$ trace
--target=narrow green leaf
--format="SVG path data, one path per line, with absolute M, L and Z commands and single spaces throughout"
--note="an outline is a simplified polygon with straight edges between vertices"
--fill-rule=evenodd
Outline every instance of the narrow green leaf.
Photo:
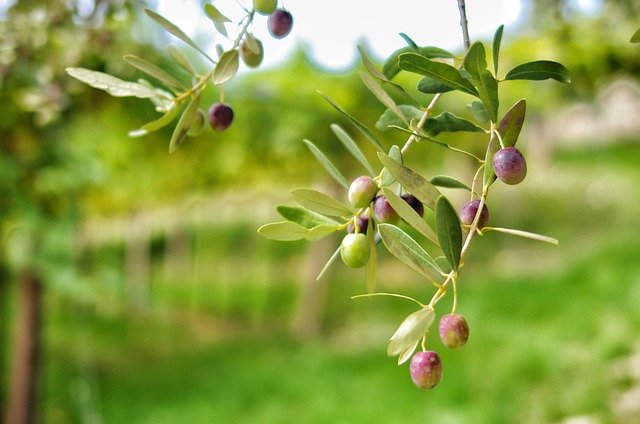
M 193 76 L 197 76 L 197 73 L 192 65 L 189 60 L 184 53 L 174 46 L 168 44 L 167 49 L 170 55 L 176 64 L 177 64 L 188 73 Z
M 159 96 L 158 92 L 151 88 L 142 84 L 125 81 L 108 74 L 87 69 L 70 67 L 66 68 L 66 72 L 71 76 L 92 87 L 102 90 L 115 97 L 127 97 L 150 98 Z
M 403 159 L 402 154 L 400 149 L 397 145 L 393 145 L 389 151 L 389 157 L 393 160 L 398 163 L 403 163 Z M 394 176 L 386 168 L 382 170 L 381 184 L 384 186 L 388 186 L 395 182 Z
M 308 229 L 306 235 L 305 233 L 305 238 L 310 241 L 315 241 L 327 236 L 339 230 L 340 226 L 337 224 L 322 224 L 309 229 Z
M 357 48 L 364 66 L 367 71 L 374 77 L 380 80 L 385 81 L 389 81 L 387 77 L 375 66 L 371 60 L 364 51 L 362 47 L 358 46 Z
M 489 121 L 489 115 L 484 105 L 481 101 L 474 101 L 466 106 L 467 110 L 471 113 L 476 120 L 481 123 L 485 123 Z
M 177 26 L 162 16 L 153 11 L 149 9 L 145 9 L 145 13 L 151 18 L 159 24 L 167 31 L 192 47 L 200 53 L 206 58 L 213 63 L 215 63 L 204 51 L 197 46 L 193 40 L 188 36 Z
M 398 64 L 399 60 L 399 56 L 405 53 L 417 53 L 430 59 L 439 58 L 453 58 L 454 55 L 443 49 L 430 46 L 420 47 L 418 52 L 415 51 L 410 45 L 397 50 L 389 56 L 383 65 L 382 72 L 389 79 L 391 79 L 400 72 L 400 68 Z
M 494 35 L 493 40 L 493 45 L 492 50 L 493 54 L 494 74 L 498 76 L 499 54 L 504 27 L 504 25 L 500 25 L 497 29 Z
M 425 76 L 431 77 L 454 89 L 476 96 L 478 96 L 478 92 L 471 82 L 464 78 L 458 69 L 450 65 L 441 62 L 437 62 L 420 55 L 413 53 L 404 53 L 399 56 L 399 67 L 403 70 Z
M 488 231 L 494 231 L 512 235 L 515 236 L 531 239 L 557 245 L 560 243 L 557 239 L 551 237 L 525 231 L 513 229 L 504 228 L 496 227 L 484 227 L 482 230 L 483 232 Z
M 388 188 L 383 187 L 382 191 L 388 200 L 391 206 L 406 223 L 415 229 L 426 238 L 437 246 L 439 246 L 439 242 L 436 233 L 416 211 L 403 199 Z
M 444 254 L 452 268 L 457 271 L 460 264 L 462 245 L 462 231 L 460 221 L 455 210 L 448 200 L 444 196 L 440 196 L 436 202 L 435 216 L 436 220 L 436 229 L 441 248 Z
M 526 111 L 526 99 L 522 99 L 517 102 L 509 109 L 500 122 L 497 128 L 500 134 L 504 147 L 509 147 L 515 145 L 519 136 L 522 127 L 524 122 Z
M 321 225 L 333 225 L 337 224 L 335 221 L 325 216 L 304 208 L 285 206 L 279 206 L 275 208 L 283 218 L 301 225 L 308 229 Z
M 224 36 L 227 37 L 227 33 L 226 29 L 224 25 L 227 22 L 231 22 L 231 20 L 224 15 L 214 6 L 210 3 L 206 3 L 204 6 L 204 10 L 207 17 L 212 20 L 217 31 Z
M 497 178 L 493 170 L 492 161 L 495 154 L 501 147 L 498 139 L 493 132 L 491 138 L 488 144 L 485 158 L 485 162 L 483 178 L 483 187 L 489 187 Z
M 182 115 L 175 128 L 170 141 L 169 152 L 174 153 L 184 140 L 196 115 L 197 115 L 201 96 L 201 92 L 198 93 L 189 104 Z
M 337 259 L 341 257 L 340 252 L 340 246 L 338 246 L 338 247 L 334 252 L 328 261 L 327 261 L 322 269 L 316 278 L 316 280 L 320 280 L 325 273 L 327 272 L 330 267 L 336 260 Z
M 414 52 L 418 53 L 420 52 L 420 48 L 419 47 L 408 35 L 404 33 L 400 33 L 399 35 L 403 38 L 408 45 Z
M 350 184 L 346 179 L 327 157 L 323 153 L 314 143 L 310 141 L 305 139 L 303 141 L 325 169 L 337 182 L 345 188 L 348 189 Z
M 426 120 L 423 128 L 428 135 L 435 136 L 443 132 L 456 132 L 460 131 L 469 132 L 487 132 L 483 128 L 466 119 L 457 116 L 450 112 L 444 112 L 434 117 L 430 117 Z
M 328 195 L 313 189 L 305 188 L 298 188 L 291 191 L 292 197 L 298 204 L 310 210 L 324 215 L 333 216 L 353 215 L 356 212 L 339 201 Z
M 187 90 L 182 84 L 182 83 L 159 67 L 145 60 L 134 55 L 125 55 L 124 60 L 134 67 L 149 75 L 170 87 L 185 91 Z
M 542 60 L 538 61 L 528 62 L 517 66 L 508 71 L 505 77 L 505 80 L 539 80 L 552 79 L 564 83 L 570 83 L 571 81 L 569 71 L 561 64 L 553 61 Z
M 472 44 L 466 54 L 463 64 L 464 68 L 469 74 L 478 91 L 478 96 L 485 106 L 490 119 L 494 122 L 497 122 L 498 97 L 498 89 L 497 82 L 491 73 L 487 70 L 486 53 L 484 45 L 479 41 Z
M 281 241 L 291 241 L 304 239 L 307 233 L 307 229 L 304 227 L 296 223 L 288 221 L 284 221 L 282 222 L 278 222 L 266 224 L 262 226 L 258 229 L 258 233 L 267 239 Z
M 410 268 L 433 282 L 441 273 L 441 271 L 435 262 L 429 255 L 412 237 L 396 226 L 389 224 L 379 224 L 378 227 L 381 238 L 389 252 Z
M 363 72 L 359 72 L 360 77 L 365 85 L 374 95 L 378 100 L 390 110 L 408 126 L 409 124 L 406 118 L 398 107 L 395 102 L 381 86 L 376 82 L 374 78 L 367 74 Z
M 141 136 L 158 130 L 164 127 L 169 124 L 175 119 L 182 109 L 182 105 L 176 105 L 168 111 L 166 113 L 156 120 L 149 122 L 141 127 L 140 130 L 135 131 L 133 135 L 129 133 L 130 136 Z
M 343 110 L 341 107 L 325 94 L 319 91 L 318 92 L 319 94 L 346 118 L 355 126 L 359 129 L 366 138 L 380 151 L 384 151 L 383 147 L 372 132 L 365 126 L 356 119 Z
M 385 154 L 380 152 L 378 155 L 382 163 L 385 167 L 404 188 L 419 200 L 426 206 L 431 209 L 435 209 L 436 200 L 441 194 L 436 187 L 431 184 L 428 180 L 411 169 L 395 160 Z
M 212 80 L 214 84 L 219 85 L 224 83 L 231 79 L 237 72 L 239 68 L 239 51 L 234 49 L 226 52 L 222 54 L 219 61 L 216 65 L 213 73 Z
M 463 189 L 467 190 L 471 192 L 472 191 L 471 187 L 460 181 L 452 177 L 443 175 L 433 176 L 429 181 L 435 186 L 440 187 L 456 189 Z
M 630 40 L 631 43 L 640 43 L 640 28 L 639 27 L 631 37 Z
M 381 115 L 375 125 L 376 128 L 382 131 L 388 131 L 392 127 L 396 126 L 406 128 L 409 126 L 406 120 L 410 121 L 414 120 L 419 121 L 424 113 L 422 110 L 410 105 L 398 105 L 398 108 L 406 118 L 405 120 L 398 118 L 397 114 L 388 109 Z
M 453 88 L 447 85 L 432 77 L 428 76 L 424 76 L 418 83 L 417 88 L 420 92 L 427 94 L 435 94 L 448 92 L 454 90 Z
M 376 233 L 373 228 L 373 220 L 369 219 L 367 226 L 367 239 L 369 244 L 370 250 L 370 256 L 368 261 L 365 267 L 365 275 L 367 290 L 369 294 L 375 292 L 376 286 L 377 255 L 377 251 L 375 237 Z
M 332 124 L 330 127 L 336 136 L 342 143 L 345 147 L 368 171 L 370 176 L 374 176 L 375 173 L 371 165 L 363 153 L 359 148 L 355 142 L 349 135 L 346 131 L 336 124 Z

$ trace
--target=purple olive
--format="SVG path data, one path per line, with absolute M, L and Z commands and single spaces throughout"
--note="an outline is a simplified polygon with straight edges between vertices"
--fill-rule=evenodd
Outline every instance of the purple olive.
M 434 388 L 441 380 L 443 371 L 441 358 L 435 351 L 421 351 L 414 354 L 410 363 L 410 371 L 411 379 L 418 388 L 425 390 Z
M 480 200 L 476 199 L 465 203 L 461 206 L 460 211 L 460 219 L 463 224 L 467 225 L 471 225 L 477 213 L 480 204 Z M 489 211 L 485 203 L 480 215 L 477 226 L 479 228 L 483 228 L 487 224 L 489 217 Z
M 453 349 L 457 349 L 463 346 L 467 343 L 469 336 L 469 327 L 464 317 L 458 314 L 448 314 L 442 316 L 439 323 L 439 335 L 444 345 L 448 348 Z
M 290 32 L 292 28 L 293 22 L 293 17 L 287 10 L 279 8 L 269 15 L 267 25 L 268 23 L 268 29 L 270 33 L 273 37 L 277 39 L 281 39 L 287 36 Z
M 374 218 L 379 222 L 383 223 L 396 224 L 399 222 L 400 218 L 396 211 L 392 208 L 385 196 L 381 195 L 374 199 L 373 204 L 373 208 Z
M 405 200 L 418 214 L 421 217 L 425 216 L 424 215 L 424 207 L 422 203 L 414 196 L 410 194 L 406 193 L 401 195 L 401 198 Z
M 520 151 L 514 147 L 507 147 L 495 153 L 492 161 L 493 169 L 498 179 L 507 184 L 512 185 L 520 183 L 525 177 L 527 172 L 526 162 Z
M 223 131 L 227 129 L 231 124 L 233 120 L 234 116 L 233 109 L 227 104 L 218 102 L 212 105 L 209 110 L 208 114 L 209 122 L 212 128 L 217 131 Z

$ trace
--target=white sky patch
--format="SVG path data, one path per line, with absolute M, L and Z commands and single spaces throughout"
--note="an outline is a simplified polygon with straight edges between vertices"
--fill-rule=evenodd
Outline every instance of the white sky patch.
M 362 45 L 373 58 L 381 60 L 397 49 L 407 45 L 398 33 L 404 32 L 420 45 L 431 45 L 459 51 L 462 46 L 458 9 L 455 0 L 395 0 L 382 6 L 378 3 L 349 0 L 280 0 L 279 4 L 284 6 L 292 13 L 294 20 L 293 29 L 290 35 L 280 40 L 272 39 L 267 30 L 267 17 L 257 16 L 251 29 L 254 35 L 262 40 L 265 51 L 264 67 L 274 66 L 286 60 L 296 46 L 303 45 L 313 61 L 324 68 L 335 71 L 347 69 L 358 60 L 357 45 Z M 522 7 L 519 0 L 483 0 L 466 3 L 471 38 L 489 41 L 499 25 L 505 24 L 505 36 L 508 36 L 509 26 L 516 23 Z M 214 44 L 218 43 L 228 47 L 231 42 L 214 33 L 213 25 L 204 15 L 198 2 L 194 0 L 160 0 L 158 12 L 179 26 L 194 39 L 203 40 L 203 34 L 212 34 L 212 45 L 206 49 L 214 54 Z M 219 10 L 233 20 L 239 20 L 244 13 L 236 1 L 221 0 L 212 2 Z M 234 24 L 226 24 L 230 35 L 236 32 Z M 251 6 L 250 0 L 241 0 L 241 4 Z

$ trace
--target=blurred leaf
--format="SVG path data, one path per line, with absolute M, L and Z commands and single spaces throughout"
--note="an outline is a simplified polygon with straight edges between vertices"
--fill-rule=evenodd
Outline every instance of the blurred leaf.
M 493 52 L 493 57 L 494 71 L 495 75 L 498 75 L 499 54 L 504 27 L 504 25 L 500 25 L 497 29 L 494 35 L 493 40 L 493 46 L 492 50 Z
M 465 107 L 474 117 L 478 122 L 485 123 L 490 119 L 487 111 L 484 105 L 481 101 L 474 101 Z
M 415 229 L 421 234 L 437 246 L 440 245 L 436 234 L 423 218 L 403 199 L 391 190 L 383 187 L 382 190 L 389 202 L 391 206 L 406 223 Z
M 509 109 L 500 122 L 497 128 L 501 136 L 503 147 L 515 146 L 525 119 L 526 107 L 526 99 L 522 99 L 517 102 Z
M 457 116 L 449 112 L 442 112 L 441 114 L 434 117 L 430 117 L 427 119 L 423 128 L 426 133 L 431 136 L 435 136 L 443 132 L 455 132 L 459 131 L 472 132 L 487 132 L 483 128 L 466 119 Z
M 414 52 L 419 53 L 420 50 L 418 45 L 407 35 L 408 34 L 403 33 L 398 34 L 403 38 L 408 45 Z
M 638 28 L 635 32 L 630 39 L 630 42 L 633 43 L 640 43 L 640 28 Z
M 200 108 L 199 108 L 193 121 L 188 129 L 187 136 L 195 137 L 201 134 L 205 127 L 205 123 L 206 117 L 205 112 Z
M 444 273 L 449 274 L 452 270 L 452 269 L 446 257 L 442 256 L 439 256 L 434 259 L 436 263 L 442 269 Z
M 258 233 L 267 239 L 281 241 L 291 241 L 304 239 L 308 229 L 296 223 L 288 221 L 284 221 L 282 222 L 270 223 L 262 226 L 258 229 Z
M 305 233 L 305 238 L 310 241 L 315 241 L 320 239 L 340 229 L 340 226 L 337 224 L 329 225 L 331 224 L 322 224 L 309 229 L 308 229 L 306 235 Z
M 402 70 L 433 78 L 454 89 L 476 96 L 478 96 L 478 92 L 471 82 L 464 78 L 458 69 L 450 65 L 440 62 L 433 61 L 423 56 L 413 53 L 405 53 L 399 56 L 399 65 Z
M 145 13 L 163 27 L 167 31 L 173 35 L 180 39 L 195 49 L 210 61 L 214 64 L 216 62 L 213 60 L 201 49 L 177 26 L 162 16 L 153 11 L 149 9 L 145 9 Z
M 133 55 L 125 55 L 124 60 L 134 67 L 149 75 L 170 87 L 178 89 L 182 91 L 186 91 L 186 88 L 182 84 L 182 83 L 159 67 L 143 59 Z
M 440 187 L 458 189 L 463 189 L 467 190 L 471 192 L 471 187 L 460 181 L 452 177 L 443 175 L 433 176 L 429 181 L 435 186 Z
M 399 163 L 403 163 L 403 159 L 402 154 L 400 149 L 397 145 L 393 145 L 389 151 L 389 157 L 395 162 Z M 392 174 L 386 168 L 382 170 L 381 184 L 384 186 L 388 186 L 392 184 L 395 180 Z
M 389 56 L 383 65 L 382 72 L 389 79 L 391 79 L 400 72 L 399 61 L 399 56 L 405 53 L 417 53 L 423 56 L 431 59 L 436 58 L 453 58 L 454 56 L 449 52 L 441 48 L 429 46 L 424 47 L 420 47 L 418 53 L 411 46 L 407 46 L 395 51 Z
M 305 139 L 303 141 L 318 160 L 329 174 L 341 185 L 348 190 L 350 184 L 346 179 L 327 157 L 317 147 L 314 143 L 310 141 Z
M 208 18 L 212 20 L 217 31 L 221 34 L 226 37 L 228 36 L 226 29 L 224 25 L 227 22 L 231 22 L 231 20 L 224 15 L 214 6 L 210 3 L 205 3 L 204 8 L 205 13 Z
M 398 107 L 395 102 L 381 86 L 376 82 L 374 78 L 369 75 L 365 73 L 360 71 L 359 74 L 362 80 L 365 85 L 374 95 L 378 100 L 390 110 L 408 126 L 409 124 L 406 118 Z
M 350 208 L 327 194 L 308 188 L 297 188 L 290 191 L 295 202 L 310 210 L 324 215 L 333 216 L 353 215 L 354 211 Z
M 377 247 L 375 239 L 375 232 L 373 229 L 373 220 L 369 219 L 367 225 L 367 239 L 369 243 L 370 251 L 370 256 L 368 261 L 365 267 L 365 276 L 367 289 L 368 293 L 374 293 L 376 286 L 376 280 L 377 258 Z
M 192 123 L 198 112 L 199 104 L 200 104 L 201 92 L 198 93 L 189 104 L 177 124 L 170 141 L 169 152 L 171 153 L 175 152 L 182 143 L 187 134 Z
M 420 92 L 427 94 L 434 94 L 443 93 L 454 90 L 453 88 L 447 85 L 432 77 L 428 76 L 424 76 L 418 83 L 417 88 Z
M 376 148 L 381 151 L 384 151 L 383 147 L 372 132 L 365 126 L 356 119 L 350 115 L 345 111 L 330 98 L 322 92 L 318 91 L 319 94 L 337 110 L 342 113 L 345 118 L 346 118 L 359 129 Z
M 405 189 L 418 199 L 426 206 L 433 210 L 435 206 L 436 199 L 442 194 L 428 180 L 409 168 L 388 156 L 383 153 L 378 153 L 380 160 L 385 167 Z
M 323 267 L 322 269 L 316 278 L 316 280 L 319 280 L 325 273 L 335 261 L 336 259 L 340 257 L 340 251 L 341 249 L 339 245 L 338 247 L 334 252 L 330 258 Z
M 164 127 L 172 122 L 182 109 L 182 105 L 176 105 L 158 119 L 150 122 L 142 126 L 140 130 L 136 130 L 133 135 L 130 132 L 130 136 L 141 136 L 158 130 Z
M 168 45 L 167 48 L 168 51 L 173 60 L 184 70 L 191 75 L 196 76 L 197 73 L 188 59 L 179 49 L 172 45 Z
M 478 90 L 478 96 L 485 106 L 490 118 L 493 122 L 497 122 L 497 114 L 499 101 L 498 98 L 498 89 L 497 82 L 491 73 L 487 70 L 486 53 L 484 45 L 478 41 L 471 45 L 465 56 L 463 64 L 464 68 L 469 74 Z
M 517 66 L 508 71 L 505 77 L 505 80 L 539 80 L 552 79 L 564 83 L 571 83 L 571 78 L 569 72 L 564 66 L 556 62 L 543 60 L 524 63 Z
M 362 61 L 365 68 L 372 76 L 383 81 L 389 81 L 387 77 L 377 68 L 366 54 L 362 48 L 363 47 L 357 46 Z
M 484 187 L 489 187 L 497 178 L 493 170 L 492 161 L 495 154 L 501 147 L 498 139 L 493 132 L 490 141 L 487 148 L 485 159 L 485 165 L 484 169 L 483 182 Z
M 386 247 L 395 257 L 410 268 L 423 276 L 433 282 L 441 272 L 440 268 L 424 249 L 409 235 L 395 225 L 382 223 L 378 225 L 379 232 Z
M 349 134 L 338 125 L 333 123 L 330 127 L 339 140 L 340 140 L 345 147 L 368 171 L 370 176 L 374 176 L 375 172 L 369 162 L 366 158 L 353 139 L 349 135 Z
M 283 218 L 301 225 L 306 228 L 310 229 L 319 225 L 335 225 L 336 222 L 325 216 L 304 208 L 284 206 L 279 206 L 275 208 Z
M 409 126 L 406 120 L 410 121 L 415 120 L 417 121 L 421 119 L 424 112 L 416 107 L 409 105 L 398 105 L 398 108 L 406 118 L 405 120 L 398 118 L 397 114 L 388 109 L 381 115 L 375 125 L 376 128 L 382 131 L 388 131 L 393 126 L 403 127 L 405 128 Z
M 493 231 L 500 232 L 520 237 L 541 241 L 552 244 L 558 245 L 559 241 L 554 238 L 538 234 L 520 230 L 503 228 L 495 227 L 484 227 L 482 230 L 483 232 L 488 231 Z
M 458 215 L 453 207 L 450 203 L 444 196 L 440 196 L 436 202 L 436 206 L 435 213 L 437 233 L 441 248 L 444 254 L 452 268 L 457 271 L 460 264 L 462 245 L 462 231 Z
M 152 98 L 160 95 L 155 90 L 142 84 L 124 81 L 118 78 L 108 74 L 83 68 L 72 68 L 66 68 L 66 72 L 71 76 L 95 88 L 103 90 L 115 97 L 125 97 Z
M 214 84 L 219 85 L 224 83 L 231 79 L 237 72 L 239 68 L 239 51 L 234 49 L 226 52 L 222 54 L 219 61 L 216 65 L 213 73 L 212 80 Z

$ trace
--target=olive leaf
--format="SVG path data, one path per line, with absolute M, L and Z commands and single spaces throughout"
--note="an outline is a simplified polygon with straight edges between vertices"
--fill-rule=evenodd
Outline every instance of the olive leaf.
M 375 125 L 376 128 L 382 131 L 389 131 L 393 127 L 408 127 L 407 121 L 419 121 L 424 113 L 422 110 L 410 105 L 398 105 L 398 108 L 405 118 L 406 119 L 400 119 L 397 114 L 390 109 L 386 109 L 384 113 L 379 118 Z
M 221 13 L 215 6 L 210 3 L 205 3 L 204 8 L 205 14 L 208 18 L 212 20 L 217 31 L 224 36 L 227 37 L 227 33 L 226 29 L 224 25 L 227 22 L 231 22 L 231 20 Z
M 464 189 L 470 191 L 472 191 L 471 187 L 460 181 L 452 177 L 443 175 L 439 175 L 433 177 L 429 180 L 434 186 L 439 187 L 459 189 Z
M 491 73 L 487 70 L 486 53 L 483 43 L 477 41 L 472 44 L 466 54 L 463 63 L 463 67 L 469 74 L 478 91 L 478 96 L 485 106 L 490 119 L 495 123 L 497 120 L 497 114 L 499 102 L 498 95 L 498 87 L 497 82 Z
M 494 73 L 496 75 L 498 74 L 499 54 L 504 27 L 504 25 L 500 25 L 497 29 L 494 35 L 493 40 L 493 44 L 492 51 L 493 55 Z
M 389 79 L 391 79 L 401 71 L 398 61 L 401 54 L 408 53 L 417 53 L 430 59 L 439 58 L 445 58 L 449 59 L 455 56 L 451 53 L 441 48 L 430 46 L 420 47 L 417 52 L 412 45 L 404 47 L 393 52 L 384 63 L 382 69 L 383 74 Z M 406 42 L 407 38 L 403 37 Z
M 463 77 L 458 69 L 448 64 L 431 60 L 421 55 L 413 53 L 404 53 L 399 56 L 399 67 L 403 70 L 421 75 L 431 77 L 453 89 L 461 91 L 475 96 L 479 95 L 478 91 L 470 81 Z
M 400 163 L 404 162 L 400 148 L 396 145 L 394 145 L 390 148 L 388 157 L 392 159 L 395 162 Z M 381 183 L 384 186 L 388 186 L 395 182 L 395 179 L 392 173 L 385 167 L 382 172 Z
M 189 36 L 176 25 L 171 22 L 159 14 L 149 9 L 144 9 L 145 13 L 151 18 L 159 24 L 167 31 L 195 49 L 211 62 L 214 63 L 216 62 L 208 56 Z
M 258 233 L 267 239 L 281 241 L 291 241 L 304 239 L 308 229 L 296 223 L 289 221 L 284 221 L 282 222 L 270 223 L 263 225 L 258 229 Z
M 168 44 L 167 49 L 170 55 L 176 64 L 177 64 L 188 73 L 193 76 L 197 75 L 196 71 L 191 63 L 184 53 L 174 46 Z
M 138 130 L 131 131 L 128 136 L 135 137 L 142 136 L 160 129 L 171 123 L 175 119 L 182 109 L 182 105 L 176 105 L 159 118 L 153 121 L 149 122 L 144 125 Z
M 376 82 L 374 78 L 367 74 L 363 72 L 359 72 L 360 77 L 365 85 L 376 97 L 379 101 L 395 114 L 398 118 L 404 122 L 406 126 L 409 126 L 409 122 L 402 112 L 398 107 L 395 102 L 387 92 L 383 90 L 381 86 Z
M 448 200 L 444 196 L 440 196 L 437 200 L 435 209 L 436 217 L 436 229 L 441 248 L 445 257 L 446 257 L 453 270 L 457 271 L 460 264 L 462 245 L 462 231 L 460 221 L 455 210 Z
M 436 263 L 429 255 L 412 237 L 396 226 L 391 224 L 379 224 L 378 227 L 381 238 L 387 250 L 403 263 L 416 272 L 433 282 L 442 272 Z
M 324 215 L 333 216 L 353 215 L 356 212 L 339 201 L 328 195 L 313 189 L 305 188 L 298 188 L 290 191 L 294 200 L 300 205 L 310 210 Z
M 439 245 L 439 241 L 435 232 L 419 214 L 403 199 L 388 188 L 383 187 L 382 191 L 391 206 L 406 223 L 415 229 L 421 234 L 437 246 Z
M 339 170 L 335 166 L 324 154 L 314 143 L 310 141 L 305 139 L 303 141 L 325 169 L 340 185 L 347 189 L 349 188 L 349 183 Z
M 217 85 L 223 84 L 235 76 L 239 68 L 239 54 L 238 50 L 234 49 L 233 50 L 227 51 L 222 54 L 219 61 L 214 68 L 212 79 L 213 83 Z
M 365 167 L 372 177 L 375 173 L 371 165 L 355 142 L 349 135 L 346 131 L 336 124 L 331 124 L 330 127 L 336 136 L 349 152 Z
M 376 286 L 377 255 L 376 247 L 375 232 L 373 229 L 373 222 L 370 218 L 367 223 L 367 239 L 369 244 L 370 252 L 369 260 L 365 266 L 365 276 L 367 289 L 368 293 L 374 293 Z
M 456 132 L 460 131 L 467 132 L 485 132 L 487 131 L 483 128 L 466 119 L 457 116 L 450 112 L 445 111 L 436 116 L 429 117 L 425 122 L 423 128 L 426 133 L 431 136 L 436 136 L 442 132 Z
M 419 200 L 426 206 L 433 210 L 435 206 L 436 199 L 441 195 L 437 188 L 430 183 L 427 179 L 416 172 L 385 154 L 380 152 L 378 155 L 382 163 L 385 167 L 404 188 Z
M 466 106 L 467 111 L 469 111 L 478 122 L 482 123 L 486 123 L 490 119 L 487 111 L 484 105 L 481 101 L 474 101 Z
M 501 136 L 503 146 L 506 147 L 514 146 L 516 143 L 523 125 L 526 112 L 526 99 L 522 99 L 517 102 L 509 109 L 500 122 L 497 128 Z
M 90 86 L 102 90 L 115 97 L 126 97 L 151 98 L 159 96 L 159 93 L 153 89 L 143 84 L 125 81 L 106 73 L 91 70 L 83 68 L 74 67 L 70 67 L 65 69 L 69 75 Z
M 355 126 L 356 126 L 361 132 L 378 150 L 383 151 L 382 145 L 380 143 L 373 133 L 364 125 L 356 119 L 350 115 L 328 96 L 319 90 L 318 92 L 323 98 L 346 118 Z
M 149 75 L 168 86 L 179 90 L 186 91 L 186 89 L 180 81 L 157 66 L 145 60 L 134 55 L 125 55 L 124 60 L 134 67 Z
M 571 79 L 569 71 L 561 64 L 557 62 L 545 60 L 539 60 L 517 65 L 505 74 L 505 80 L 539 80 L 552 79 L 564 83 L 570 83 Z
M 279 206 L 275 208 L 279 214 L 284 218 L 295 223 L 299 224 L 308 229 L 321 225 L 335 225 L 337 222 L 325 216 L 304 208 L 285 206 Z
M 197 115 L 201 96 L 201 92 L 198 92 L 187 107 L 177 124 L 172 135 L 170 142 L 169 152 L 174 153 L 181 144 L 187 135 L 191 125 Z

